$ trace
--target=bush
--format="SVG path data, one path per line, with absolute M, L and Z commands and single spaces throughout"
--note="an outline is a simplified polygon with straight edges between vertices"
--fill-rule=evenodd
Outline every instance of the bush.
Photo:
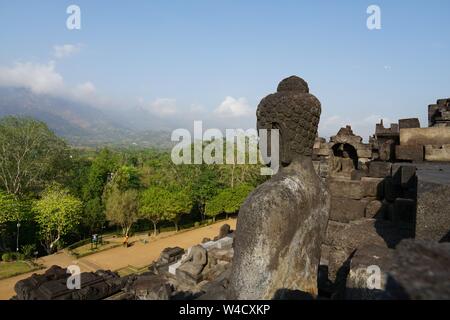
M 198 221 L 194 223 L 194 227 L 197 228 L 201 225 L 200 224 Z
M 25 255 L 21 253 L 12 253 L 13 260 L 19 261 L 21 260 L 25 260 Z
M 60 239 L 61 240 L 57 241 L 55 246 L 56 250 L 56 251 L 63 250 L 66 246 L 65 242 L 64 241 Z
M 2 261 L 6 262 L 10 262 L 13 261 L 13 257 L 14 258 L 12 253 L 4 253 L 2 256 Z
M 33 244 L 22 245 L 22 251 L 25 259 L 31 259 L 33 257 L 34 253 L 36 250 L 36 246 Z

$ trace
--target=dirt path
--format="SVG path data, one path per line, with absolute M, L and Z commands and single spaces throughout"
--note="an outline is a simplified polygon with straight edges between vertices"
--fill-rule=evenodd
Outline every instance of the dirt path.
M 130 265 L 139 268 L 147 266 L 158 258 L 162 250 L 168 247 L 178 246 L 186 249 L 187 248 L 200 243 L 205 237 L 212 238 L 218 234 L 220 228 L 223 224 L 228 223 L 234 231 L 236 224 L 236 219 L 230 219 L 226 221 L 221 221 L 212 225 L 196 229 L 173 234 L 169 236 L 163 234 L 159 237 L 145 244 L 140 241 L 136 241 L 130 248 L 119 247 L 94 254 L 88 256 L 77 260 L 65 252 L 61 252 L 48 256 L 40 258 L 38 262 L 46 266 L 46 269 L 21 275 L 3 280 L 0 280 L 0 300 L 8 299 L 14 295 L 14 286 L 17 281 L 28 277 L 34 273 L 43 273 L 49 266 L 56 265 L 63 267 L 73 264 L 79 265 L 82 272 L 89 271 L 94 271 L 97 269 L 114 270 L 113 271 L 126 267 Z

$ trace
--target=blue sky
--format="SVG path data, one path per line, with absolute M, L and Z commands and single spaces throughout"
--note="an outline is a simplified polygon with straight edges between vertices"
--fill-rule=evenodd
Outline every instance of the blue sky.
M 123 108 L 139 106 L 163 117 L 182 119 L 212 119 L 213 124 L 227 127 L 254 126 L 254 113 L 261 98 L 274 91 L 279 80 L 293 74 L 303 77 L 309 84 L 311 91 L 322 102 L 321 135 L 329 136 L 349 121 L 356 132 L 366 137 L 380 117 L 395 121 L 399 118 L 420 117 L 422 126 L 426 126 L 426 107 L 437 99 L 450 96 L 450 27 L 448 23 L 450 0 L 414 1 L 264 1 L 200 0 L 166 1 L 48 1 L 0 1 L 0 85 L 24 85 L 45 93 L 65 94 L 104 108 Z M 66 25 L 66 9 L 71 3 L 81 7 L 81 30 L 67 30 Z M 367 30 L 367 6 L 377 4 L 381 10 L 381 30 Z

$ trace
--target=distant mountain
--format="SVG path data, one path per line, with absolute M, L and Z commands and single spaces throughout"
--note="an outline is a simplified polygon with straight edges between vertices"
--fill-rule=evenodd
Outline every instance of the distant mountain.
M 11 115 L 29 116 L 44 122 L 58 135 L 64 138 L 71 144 L 78 146 L 86 146 L 95 147 L 104 145 L 125 147 L 129 146 L 166 148 L 171 146 L 169 131 L 148 130 L 143 132 L 136 129 L 136 125 L 130 120 L 130 116 L 125 113 L 115 112 L 108 113 L 104 111 L 82 103 L 66 99 L 43 94 L 36 94 L 25 88 L 12 88 L 0 87 L 0 117 Z

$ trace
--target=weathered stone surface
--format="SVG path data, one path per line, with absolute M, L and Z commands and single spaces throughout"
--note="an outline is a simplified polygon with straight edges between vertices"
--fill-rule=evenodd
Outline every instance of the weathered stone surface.
M 441 145 L 448 144 L 450 140 L 450 127 L 430 127 L 426 128 L 418 128 L 400 129 L 400 145 L 404 146 L 409 145 L 415 146 L 418 145 Z
M 14 289 L 17 295 L 15 298 L 18 300 L 97 300 L 105 298 L 114 294 L 121 290 L 125 283 L 124 279 L 121 279 L 115 272 L 99 270 L 95 272 L 81 273 L 80 278 L 81 289 L 69 289 L 67 286 L 67 280 L 70 274 L 67 270 L 57 266 L 52 266 L 43 275 L 34 274 L 30 277 L 17 282 Z
M 371 158 L 372 156 L 372 150 L 370 149 L 357 149 L 357 153 L 358 157 L 363 158 Z
M 388 162 L 374 161 L 373 161 L 369 163 L 369 176 L 372 177 L 379 178 L 383 178 L 387 177 L 391 175 L 391 168 L 392 164 Z
M 329 172 L 328 163 L 324 161 L 321 161 L 320 163 L 318 175 L 322 178 L 326 178 L 327 177 Z
M 327 245 L 340 247 L 341 246 L 349 248 L 351 251 L 367 243 L 378 244 L 382 246 L 394 247 L 402 238 L 398 235 L 398 228 L 392 223 L 388 221 L 375 219 L 361 219 L 346 224 L 344 228 L 340 228 L 333 233 L 327 233 Z
M 169 248 L 165 248 L 161 253 L 160 257 L 160 261 L 164 263 L 171 263 L 176 261 L 181 258 L 181 256 L 185 253 L 184 249 L 183 249 L 179 247 L 167 247 Z
M 149 270 L 156 274 L 164 273 L 165 272 L 169 271 L 170 265 L 174 265 L 173 264 L 181 259 L 185 252 L 183 248 L 177 247 L 168 247 L 163 250 L 160 255 L 157 261 L 155 261 L 149 266 Z
M 361 184 L 361 182 L 357 180 L 353 180 L 334 178 L 330 178 L 328 184 L 331 196 L 336 197 L 344 197 L 357 200 L 362 198 L 363 194 Z
M 339 144 L 348 144 L 352 146 L 356 149 L 357 149 L 356 145 L 362 144 L 363 137 L 355 135 L 352 130 L 351 126 L 347 125 L 346 127 L 342 127 L 335 136 L 330 136 L 330 142 L 334 144 L 332 145 Z
M 379 199 L 383 198 L 384 194 L 384 191 L 383 178 L 363 177 L 362 176 L 361 181 L 362 195 L 365 197 L 376 197 Z
M 446 162 L 450 162 L 450 144 L 445 144 L 447 145 L 437 145 L 439 146 L 427 145 L 425 147 L 425 160 L 427 161 Z
M 407 161 L 420 162 L 424 160 L 424 149 L 423 145 L 398 145 L 397 144 L 395 153 L 398 160 Z
M 416 176 L 416 166 L 415 164 L 407 163 L 394 163 L 392 166 L 392 175 L 395 184 L 399 185 L 403 188 L 408 188 L 412 187 L 415 188 L 417 183 Z
M 219 231 L 219 235 L 213 239 L 216 241 L 226 237 L 227 236 L 231 233 L 231 228 L 229 224 L 226 224 L 222 225 Z
M 320 161 L 313 161 L 313 166 L 316 173 L 320 176 Z
M 385 141 L 379 145 L 379 160 L 384 161 L 393 161 L 395 157 L 395 147 L 396 143 L 394 140 L 390 139 L 386 141 Z
M 296 77 L 291 77 L 280 82 L 278 92 L 263 99 L 257 108 L 258 129 L 280 128 L 280 155 L 282 166 L 277 174 L 254 190 L 243 204 L 239 213 L 235 238 L 233 263 L 228 297 L 234 299 L 272 299 L 280 289 L 305 291 L 317 295 L 317 273 L 320 257 L 320 249 L 324 236 L 329 213 L 330 200 L 326 188 L 314 170 L 311 158 L 312 149 L 317 132 L 317 127 L 320 115 L 320 102 L 313 96 L 308 93 L 308 86 L 304 81 Z
M 393 254 L 394 250 L 390 249 L 385 246 L 367 244 L 358 249 L 352 258 L 350 264 L 349 273 L 346 281 L 345 298 L 351 300 L 382 300 L 386 299 L 386 287 L 388 276 L 388 270 L 392 269 L 393 259 Z M 374 277 L 374 272 L 378 272 L 379 270 L 380 278 L 379 284 Z
M 446 300 L 450 299 L 450 243 L 444 243 L 440 244 L 433 241 L 429 241 L 406 239 L 401 242 L 397 247 L 394 254 L 394 264 L 390 269 L 386 289 L 390 296 L 397 299 L 414 299 L 427 300 L 431 299 Z
M 314 154 L 315 154 L 319 156 L 329 156 L 330 154 L 330 150 L 332 149 L 326 148 L 322 148 L 318 149 L 314 149 Z
M 428 113 L 429 127 L 433 127 L 435 126 L 439 127 L 444 126 L 449 126 L 450 124 L 450 119 L 449 115 L 450 107 L 450 99 L 438 99 L 436 104 L 432 104 L 428 106 Z
M 399 122 L 399 129 L 412 128 L 420 128 L 420 122 L 418 118 L 410 118 L 406 119 L 400 119 Z
M 368 218 L 384 218 L 385 214 L 385 209 L 386 209 L 381 200 L 374 200 L 370 202 L 369 202 L 365 210 L 365 217 Z
M 326 232 L 326 236 L 324 240 L 324 243 L 330 246 L 334 244 L 333 239 L 334 239 L 339 236 L 337 235 L 336 234 L 341 232 L 350 226 L 348 225 L 350 224 L 330 220 L 328 223 Z
M 354 170 L 351 172 L 350 179 L 350 180 L 359 181 L 362 179 L 360 178 L 367 176 L 367 172 L 362 170 Z
M 131 277 L 124 291 L 132 295 L 135 300 L 169 300 L 172 293 L 172 289 L 170 285 L 166 279 L 161 276 L 149 273 L 141 275 Z
M 416 238 L 438 241 L 450 241 L 450 216 L 449 212 L 450 204 L 450 165 L 437 165 L 425 164 L 418 167 L 417 174 L 418 179 L 417 192 L 416 234 Z
M 365 213 L 365 209 L 367 205 L 367 201 L 361 200 L 357 200 L 346 198 L 336 197 L 332 197 L 331 201 L 330 220 L 346 223 L 353 220 L 357 220 L 363 218 Z
M 348 271 L 347 269 L 348 267 L 347 263 L 351 260 L 349 258 L 353 251 L 351 251 L 345 247 L 331 247 L 328 253 L 328 263 L 327 267 L 328 275 L 328 279 L 334 283 L 335 287 L 339 287 L 343 285 L 342 281 L 345 277 Z
M 212 250 L 208 252 L 208 256 L 215 258 L 216 260 L 220 260 L 228 262 L 231 262 L 234 254 L 234 252 L 233 248 L 228 248 L 230 249 L 212 249 Z
M 196 284 L 202 280 L 201 274 L 208 262 L 208 255 L 207 251 L 204 247 L 200 245 L 196 245 L 191 248 L 188 253 L 187 256 L 182 259 L 180 266 L 176 270 L 176 275 L 179 280 L 189 284 Z
M 385 128 L 383 122 L 382 118 L 380 122 L 381 123 L 377 124 L 376 123 L 375 136 L 375 140 L 378 146 L 389 140 L 393 140 L 397 145 L 399 141 L 399 125 L 396 123 L 391 123 L 389 128 Z M 373 159 L 377 159 L 377 155 L 375 153 Z
M 328 228 L 325 244 L 330 247 L 328 271 L 329 271 L 328 278 L 336 283 L 337 289 L 342 295 L 342 291 L 345 287 L 345 281 L 349 268 L 352 255 L 359 248 L 366 245 L 375 245 L 383 247 L 393 248 L 401 240 L 401 236 L 397 227 L 392 223 L 388 221 L 376 219 L 362 219 L 353 221 L 348 224 L 332 224 L 332 229 Z
M 231 274 L 231 268 L 228 268 L 218 276 L 214 280 L 209 282 L 202 286 L 203 295 L 202 295 L 196 300 L 226 300 L 228 297 L 228 293 L 229 281 Z

